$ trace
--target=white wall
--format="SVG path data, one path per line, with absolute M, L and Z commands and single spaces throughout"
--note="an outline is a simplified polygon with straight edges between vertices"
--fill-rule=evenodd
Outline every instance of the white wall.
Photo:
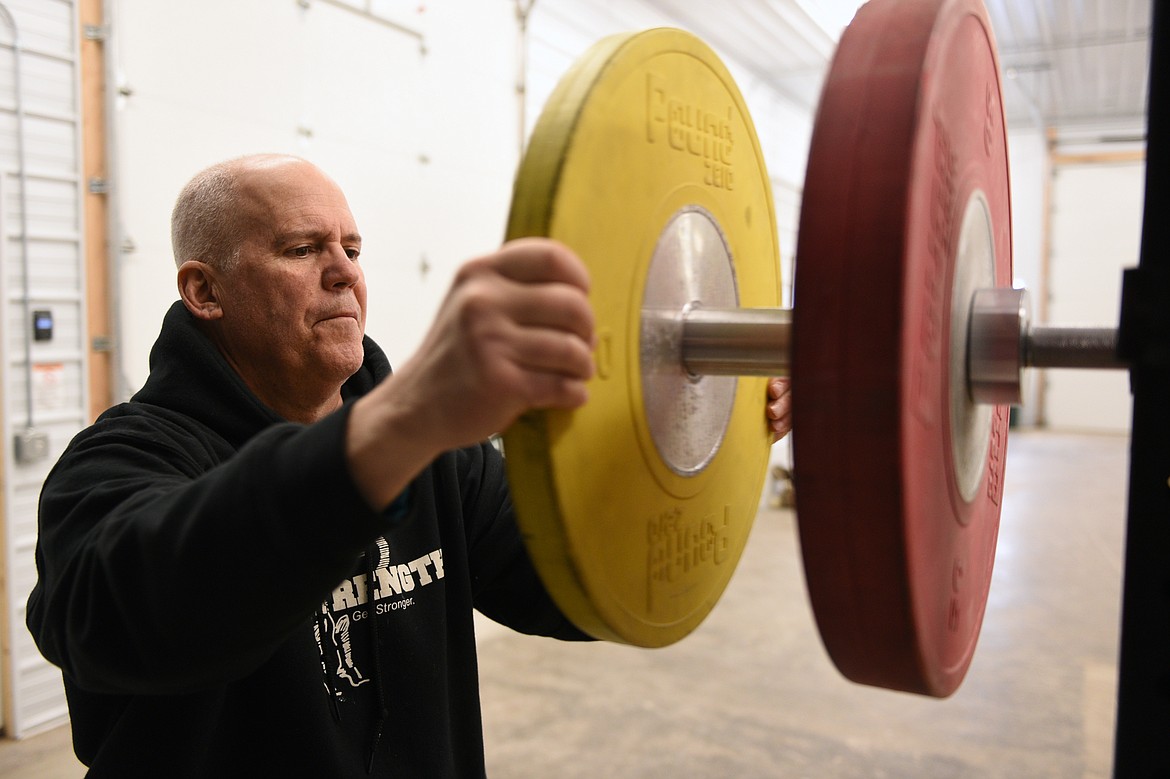
M 453 4 L 382 4 L 398 15 L 385 18 L 418 31 L 410 34 L 326 0 L 169 0 L 165 3 L 111 0 L 114 68 L 122 91 L 113 120 L 117 164 L 113 178 L 124 238 L 134 249 L 120 257 L 121 363 L 129 393 L 140 387 L 147 373 L 147 357 L 163 313 L 176 296 L 169 238 L 169 213 L 181 185 L 204 165 L 245 153 L 268 151 L 297 153 L 321 165 L 346 191 L 363 237 L 363 261 L 370 288 L 369 332 L 398 363 L 417 345 L 457 263 L 500 243 L 518 150 L 514 90 L 518 34 L 511 1 L 503 0 Z

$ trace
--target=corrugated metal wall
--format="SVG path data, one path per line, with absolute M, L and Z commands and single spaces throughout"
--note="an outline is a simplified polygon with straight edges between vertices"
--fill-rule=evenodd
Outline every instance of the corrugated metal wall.
M 69 440 L 87 422 L 84 275 L 82 249 L 78 48 L 79 27 L 75 0 L 4 0 L 0 23 L 0 299 L 4 307 L 0 323 L 0 392 L 3 396 L 2 505 L 0 525 L 3 529 L 3 674 L 1 678 L 5 735 L 16 737 L 65 721 L 67 714 L 60 672 L 42 659 L 25 627 L 25 601 L 35 581 L 34 553 L 38 494 L 46 473 Z M 34 317 L 52 329 L 35 338 Z

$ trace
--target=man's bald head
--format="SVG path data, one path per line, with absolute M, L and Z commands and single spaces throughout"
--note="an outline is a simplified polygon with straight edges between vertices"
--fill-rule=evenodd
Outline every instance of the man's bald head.
M 230 271 L 239 260 L 241 237 L 245 234 L 248 211 L 242 183 L 249 175 L 287 164 L 312 164 L 298 157 L 279 154 L 256 154 L 233 159 L 210 166 L 194 176 L 181 191 L 172 212 L 171 236 L 174 258 L 177 268 L 189 260 L 198 260 L 222 271 Z

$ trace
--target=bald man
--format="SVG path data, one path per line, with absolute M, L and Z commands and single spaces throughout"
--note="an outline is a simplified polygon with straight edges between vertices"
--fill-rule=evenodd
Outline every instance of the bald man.
M 485 775 L 472 610 L 522 632 L 570 640 L 588 639 L 556 609 L 532 568 L 517 531 L 502 460 L 486 439 L 532 408 L 571 409 L 584 403 L 592 370 L 593 321 L 585 267 L 567 247 L 545 239 L 518 240 L 461 267 L 419 351 L 391 374 L 387 357 L 364 333 L 367 300 L 359 232 L 340 187 L 314 165 L 296 157 L 257 154 L 202 170 L 180 193 L 171 219 L 178 292 L 151 353 L 149 379 L 130 401 L 110 409 L 72 442 L 49 476 L 42 493 L 37 560 L 39 580 L 29 600 L 28 624 L 44 656 L 63 669 L 77 755 L 95 777 L 356 776 L 476 777 Z M 774 383 L 767 413 L 779 437 L 790 425 L 787 384 Z

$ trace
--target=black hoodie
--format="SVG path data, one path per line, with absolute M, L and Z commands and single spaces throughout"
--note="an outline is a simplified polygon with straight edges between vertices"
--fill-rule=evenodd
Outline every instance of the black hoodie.
M 390 374 L 384 353 L 367 337 L 363 367 L 344 385 L 344 408 L 313 425 L 289 424 L 254 396 L 178 302 L 173 304 L 151 354 L 149 380 L 130 402 L 112 408 L 73 440 L 47 478 L 41 496 L 37 553 L 38 582 L 29 599 L 27 623 L 44 657 L 63 669 L 76 753 L 94 777 L 365 776 L 476 778 L 484 769 L 472 608 L 523 633 L 585 639 L 553 606 L 526 556 L 514 521 L 501 458 L 489 444 L 445 453 L 412 482 L 404 498 L 381 515 L 364 504 L 345 466 L 344 435 L 350 402 Z

